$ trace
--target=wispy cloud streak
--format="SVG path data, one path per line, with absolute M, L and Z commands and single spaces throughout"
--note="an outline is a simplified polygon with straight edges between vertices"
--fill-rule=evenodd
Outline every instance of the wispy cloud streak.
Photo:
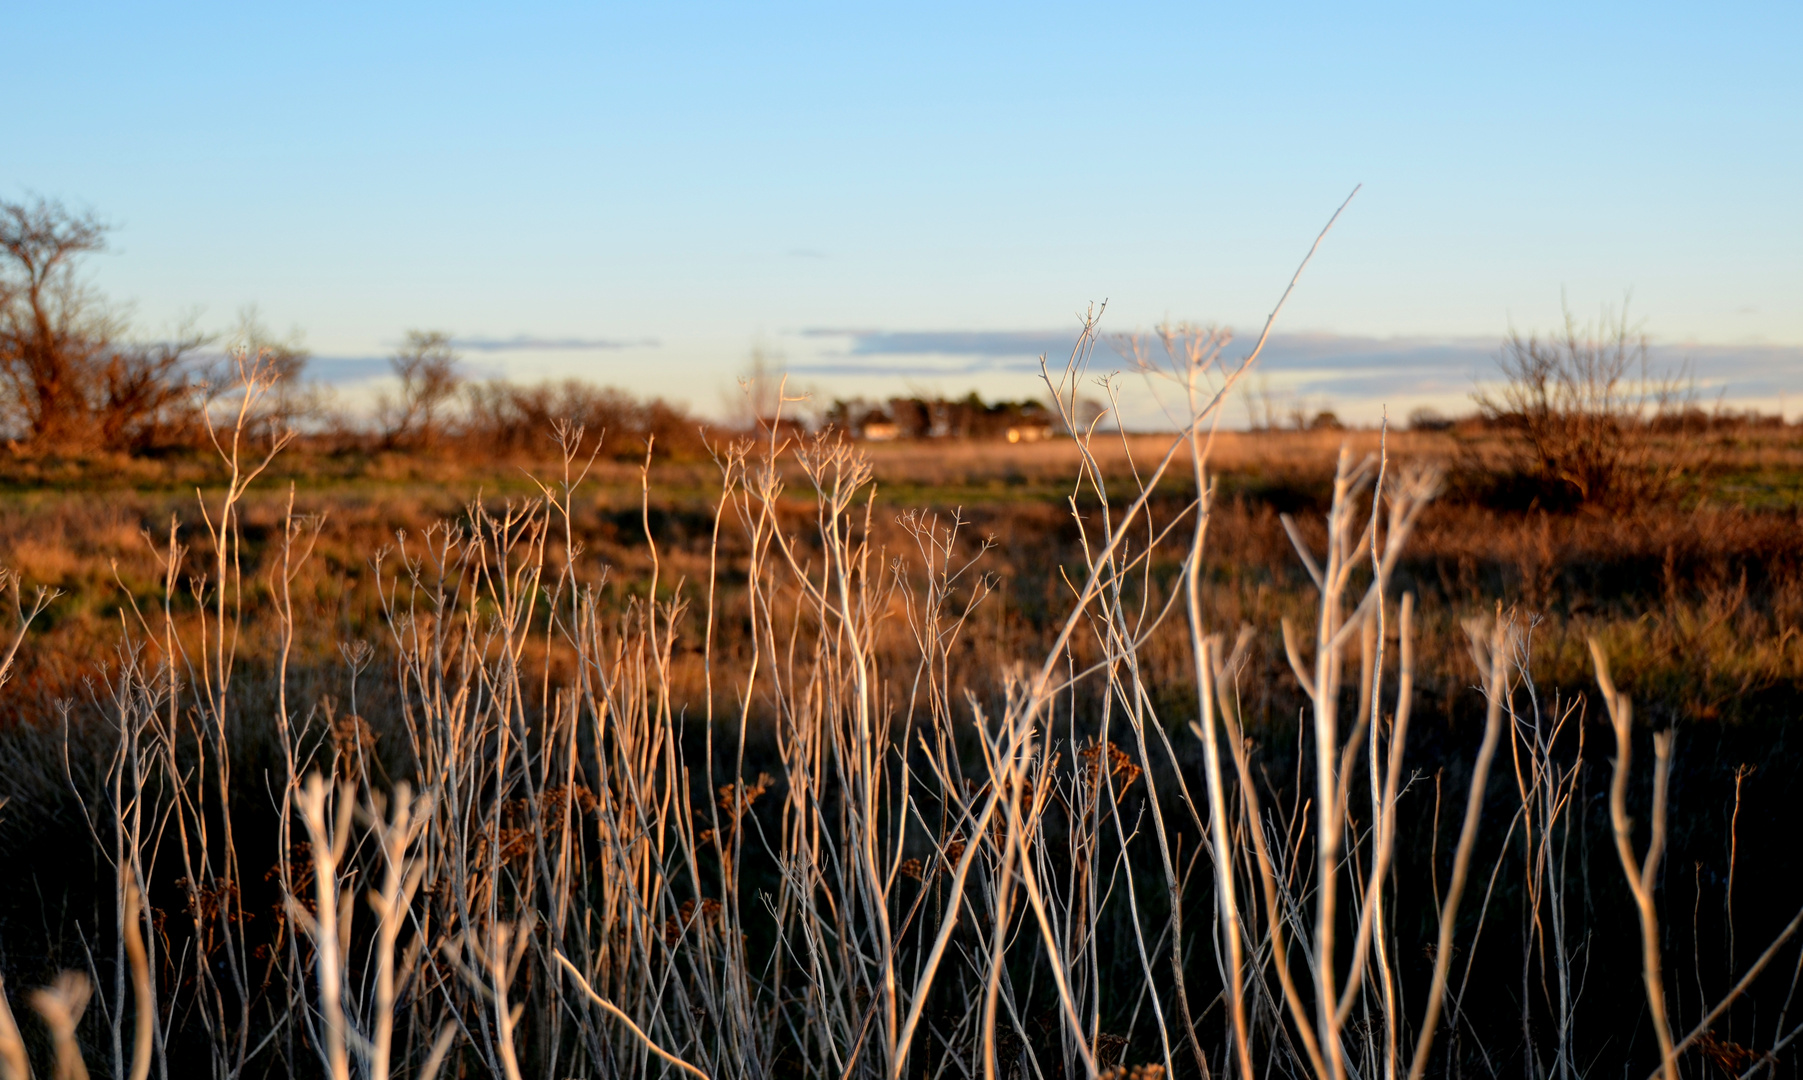
M 455 348 L 477 352 L 544 351 L 593 351 L 659 347 L 660 343 L 657 339 L 615 339 L 567 337 L 555 338 L 519 334 L 508 338 L 499 338 L 480 336 L 455 338 L 452 343 Z
M 1295 392 L 1310 395 L 1368 398 L 1387 395 L 1440 396 L 1465 394 L 1494 375 L 1501 342 L 1485 338 L 1377 337 L 1329 334 L 1274 334 L 1260 361 L 1260 372 Z M 1074 332 L 1042 330 L 1009 331 L 814 329 L 802 333 L 807 338 L 843 340 L 844 348 L 816 353 L 817 359 L 791 364 L 790 371 L 821 376 L 886 376 L 923 378 L 1036 373 L 1041 354 L 1058 361 L 1068 354 L 1077 337 Z M 1658 344 L 1649 349 L 1649 365 L 1655 373 L 1687 369 L 1700 390 L 1742 398 L 1803 390 L 1803 345 Z M 1095 355 L 1096 369 L 1126 368 L 1126 359 L 1107 347 L 1107 336 Z

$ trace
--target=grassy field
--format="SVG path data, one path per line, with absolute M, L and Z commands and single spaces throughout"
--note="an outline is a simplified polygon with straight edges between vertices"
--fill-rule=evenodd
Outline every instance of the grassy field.
M 1470 680 L 1453 628 L 1502 604 L 1536 621 L 1538 677 L 1573 692 L 1591 685 L 1585 641 L 1595 635 L 1610 645 L 1623 681 L 1666 720 L 1784 719 L 1803 667 L 1803 532 L 1803 428 L 1721 433 L 1708 467 L 1670 504 L 1562 513 L 1538 509 L 1499 479 L 1498 435 L 1392 432 L 1387 441 L 1393 460 L 1436 462 L 1448 468 L 1447 489 L 1421 521 L 1399 571 L 1398 586 L 1418 594 L 1428 640 L 1452 645 L 1423 653 L 1419 683 L 1455 691 Z M 169 523 L 198 518 L 197 493 L 221 482 L 219 463 L 198 456 L 176 461 L 14 461 L 0 477 L 0 553 L 27 585 L 61 589 L 22 652 L 11 688 L 15 709 L 43 715 L 113 648 L 127 598 L 157 595 Z M 259 586 L 292 491 L 294 513 L 320 517 L 315 562 L 304 575 L 315 646 L 372 634 L 377 612 L 370 563 L 396 536 L 462 517 L 475 499 L 499 505 L 539 497 L 537 480 L 558 474 L 553 457 L 482 464 L 415 454 L 308 454 L 280 458 L 241 504 L 248 581 Z M 1034 635 L 1035 613 L 1059 605 L 1058 569 L 1080 563 L 1070 503 L 1081 460 L 1071 441 L 1020 445 L 952 441 L 863 445 L 871 466 L 875 542 L 894 552 L 907 542 L 895 519 L 908 510 L 964 517 L 971 539 L 996 538 L 982 568 L 1001 582 L 992 633 Z M 1209 605 L 1218 626 L 1250 624 L 1266 632 L 1255 648 L 1278 683 L 1285 666 L 1273 635 L 1280 620 L 1307 612 L 1306 579 L 1278 517 L 1287 513 L 1318 540 L 1340 445 L 1360 455 L 1377 450 L 1377 432 L 1223 432 L 1212 453 L 1219 496 L 1208 559 Z M 571 516 L 575 539 L 623 585 L 648 566 L 640 461 L 614 459 L 593 465 Z M 721 474 L 711 461 L 653 459 L 650 532 L 680 576 L 699 581 Z M 1111 483 L 1124 486 L 1169 448 L 1167 436 L 1099 437 L 1094 455 Z M 1174 517 L 1192 496 L 1181 478 L 1167 480 L 1154 497 L 1154 512 Z M 800 470 L 790 463 L 784 509 L 804 517 L 812 502 Z M 973 678 L 996 667 L 996 656 L 972 656 Z M 1167 577 L 1182 560 L 1175 555 L 1152 566 Z M 253 603 L 245 613 L 252 629 L 266 613 Z
M 1207 540 L 1192 547 L 1198 486 L 1189 444 L 1153 434 L 1041 443 L 754 444 L 710 459 L 513 459 L 288 449 L 234 501 L 231 470 L 206 457 L 0 461 L 0 556 L 28 613 L 36 587 L 58 590 L 24 633 L 0 702 L 0 971 L 14 1000 L 64 969 L 87 973 L 97 995 L 73 1031 L 97 1072 L 144 1060 L 162 1075 L 456 1075 L 1078 1076 L 1131 1067 L 1189 1074 L 1606 1076 L 1668 1067 L 1685 1075 L 1799 1074 L 1792 1029 L 1803 758 L 1789 743 L 1803 685 L 1803 428 L 1719 425 L 1701 433 L 1646 434 L 1683 474 L 1660 501 L 1570 508 L 1522 480 L 1505 431 L 1221 433 L 1209 448 Z M 49 1028 L 23 1022 L 23 1051 L 49 1062 Z M 1595 642 L 1623 699 L 1600 697 Z M 1655 845 L 1644 883 L 1623 871 Z

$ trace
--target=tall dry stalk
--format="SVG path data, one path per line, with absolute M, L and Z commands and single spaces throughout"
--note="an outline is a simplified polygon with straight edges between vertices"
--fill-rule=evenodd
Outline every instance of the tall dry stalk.
M 157 1005 L 140 919 L 142 914 L 142 893 L 134 881 L 127 888 L 122 923 L 122 937 L 133 984 L 133 1001 L 135 1018 L 130 1080 L 146 1080 L 152 1066 Z
M 1573 809 L 1580 800 L 1579 787 L 1584 760 L 1584 726 L 1579 702 L 1555 697 L 1549 707 L 1542 702 L 1531 673 L 1531 624 L 1514 632 L 1512 667 L 1518 675 L 1506 698 L 1523 852 L 1523 923 L 1520 1004 L 1525 1055 L 1534 1067 L 1562 1080 L 1577 1076 L 1580 1065 L 1575 1044 L 1575 1011 L 1583 974 L 1573 965 L 1589 943 L 1573 943 L 1569 852 L 1574 833 Z M 1540 970 L 1540 984 L 1553 1020 L 1552 1063 L 1543 1065 L 1532 1016 L 1534 970 Z M 1562 760 L 1556 752 L 1567 729 L 1575 734 L 1577 746 L 1569 760 Z M 1553 988 L 1547 993 L 1545 979 L 1550 966 Z
M 327 784 L 316 774 L 309 779 L 299 804 L 309 839 L 315 889 L 312 914 L 291 898 L 289 917 L 313 938 L 319 1006 L 324 1028 L 322 1063 L 330 1080 L 350 1080 L 348 1027 L 343 1002 L 343 967 L 350 929 L 351 892 L 339 890 L 339 871 L 350 837 L 350 822 L 354 804 L 349 797 L 340 797 L 335 813 L 328 813 Z
M 1451 875 L 1439 915 L 1439 931 L 1434 953 L 1434 965 L 1424 1018 L 1408 1074 L 1410 1080 L 1420 1080 L 1429 1065 L 1429 1055 L 1444 1006 L 1457 915 L 1477 838 L 1488 775 L 1500 738 L 1508 686 L 1510 655 L 1507 624 L 1499 616 L 1487 630 L 1476 623 L 1467 626 L 1474 660 L 1485 677 L 1486 716 L 1485 731 L 1473 771 Z
M 77 1026 L 92 994 L 92 985 L 86 976 L 77 972 L 67 971 L 60 974 L 50 985 L 31 992 L 31 1003 L 49 1029 L 54 1047 L 56 1080 L 87 1080 L 88 1073 L 78 1045 Z
M 1665 848 L 1667 799 L 1674 733 L 1669 729 L 1654 734 L 1655 762 L 1650 842 L 1644 858 L 1635 856 L 1632 831 L 1634 827 L 1626 806 L 1632 750 L 1632 708 L 1630 700 L 1615 688 L 1602 647 L 1592 638 L 1590 646 L 1599 685 L 1614 730 L 1617 752 L 1610 785 L 1609 808 L 1615 847 L 1635 903 L 1641 931 L 1643 986 L 1659 1048 L 1662 1080 L 1677 1080 L 1678 1073 L 1665 997 L 1657 905 L 1654 895 L 1656 875 Z
M 4 980 L 0 980 L 0 1071 L 4 1071 L 5 1080 L 30 1080 L 31 1073 L 23 1039 L 5 992 Z

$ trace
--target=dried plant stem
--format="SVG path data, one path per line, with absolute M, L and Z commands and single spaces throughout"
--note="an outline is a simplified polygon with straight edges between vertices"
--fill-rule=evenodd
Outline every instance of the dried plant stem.
M 594 991 L 579 969 L 560 952 L 553 952 L 553 957 L 575 981 L 579 987 L 591 1001 L 623 1023 L 647 1048 L 662 1059 L 702 1080 L 711 1080 L 704 1071 L 659 1047 L 631 1017 Z
M 315 914 L 310 916 L 296 903 L 291 903 L 290 915 L 314 936 L 318 994 L 325 1029 L 324 1062 L 330 1080 L 349 1080 L 350 1070 L 347 1047 L 347 1026 L 343 1006 L 343 960 L 341 938 L 341 905 L 337 872 L 347 844 L 353 803 L 347 792 L 338 801 L 335 823 L 327 824 L 327 784 L 317 773 L 308 778 L 299 803 L 309 838 L 315 878 Z
M 141 895 L 134 877 L 127 876 L 123 922 L 125 950 L 131 970 L 134 993 L 135 1027 L 129 1080 L 145 1080 L 151 1070 L 156 1004 L 147 956 L 140 925 L 141 911 Z
M 1458 909 L 1476 842 L 1490 766 L 1500 738 L 1509 665 L 1505 623 L 1499 617 L 1491 628 L 1488 642 L 1475 626 L 1468 631 L 1480 670 L 1484 672 L 1487 703 L 1485 732 L 1473 770 L 1468 799 L 1447 891 L 1441 907 L 1432 981 L 1429 988 L 1425 1013 L 1408 1075 L 1409 1080 L 1419 1080 L 1425 1073 L 1444 1003 Z
M 23 1040 L 6 995 L 4 979 L 0 979 L 0 1070 L 5 1071 L 2 1080 L 30 1080 L 30 1070 Z
M 1667 795 L 1670 774 L 1673 734 L 1670 730 L 1654 733 L 1655 760 L 1651 836 L 1645 859 L 1636 859 L 1633 846 L 1633 823 L 1626 810 L 1632 746 L 1632 706 L 1628 698 L 1617 690 L 1609 674 L 1607 659 L 1599 643 L 1593 638 L 1589 642 L 1598 681 L 1616 736 L 1617 755 L 1613 768 L 1609 805 L 1616 850 L 1636 906 L 1641 929 L 1643 984 L 1660 1053 L 1660 1073 L 1665 1080 L 1678 1080 L 1676 1056 L 1666 1007 L 1656 901 L 1654 897 L 1655 878 L 1665 848 Z
M 31 1003 L 50 1030 L 55 1050 L 56 1080 L 87 1080 L 88 1074 L 76 1036 L 76 1029 L 91 994 L 92 986 L 86 975 L 66 970 L 58 976 L 50 986 L 32 992 Z
M 1674 1045 L 1672 1052 L 1674 1058 L 1680 1055 L 1711 1029 L 1714 1024 L 1747 989 L 1777 954 L 1780 948 L 1803 927 L 1803 911 L 1799 911 L 1721 1000 L 1709 1011 L 1685 1037 Z M 1649 1080 L 1656 1080 L 1663 1073 L 1663 1068 L 1652 1073 Z

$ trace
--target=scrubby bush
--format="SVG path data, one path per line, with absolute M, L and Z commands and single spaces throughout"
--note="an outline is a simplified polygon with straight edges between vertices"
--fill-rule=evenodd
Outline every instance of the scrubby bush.
M 1617 507 L 1670 496 L 1681 479 L 1700 463 L 1698 454 L 1658 454 L 1653 433 L 1680 428 L 1694 397 L 1684 371 L 1656 373 L 1650 367 L 1648 338 L 1629 320 L 1625 304 L 1618 316 L 1605 311 L 1595 323 L 1583 324 L 1567 308 L 1562 330 L 1548 337 L 1511 332 L 1498 359 L 1502 383 L 1473 395 L 1482 417 L 1515 433 L 1518 442 L 1517 469 L 1541 486 L 1544 503 L 1555 505 L 1585 503 Z
M 624 391 L 573 380 L 526 385 L 494 380 L 467 387 L 461 435 L 466 448 L 486 453 L 543 455 L 550 447 L 555 423 L 566 422 L 580 426 L 602 442 L 602 453 L 617 457 L 642 457 L 650 440 L 665 453 L 695 458 L 706 454 L 700 421 L 682 407 L 657 398 L 641 400 Z

